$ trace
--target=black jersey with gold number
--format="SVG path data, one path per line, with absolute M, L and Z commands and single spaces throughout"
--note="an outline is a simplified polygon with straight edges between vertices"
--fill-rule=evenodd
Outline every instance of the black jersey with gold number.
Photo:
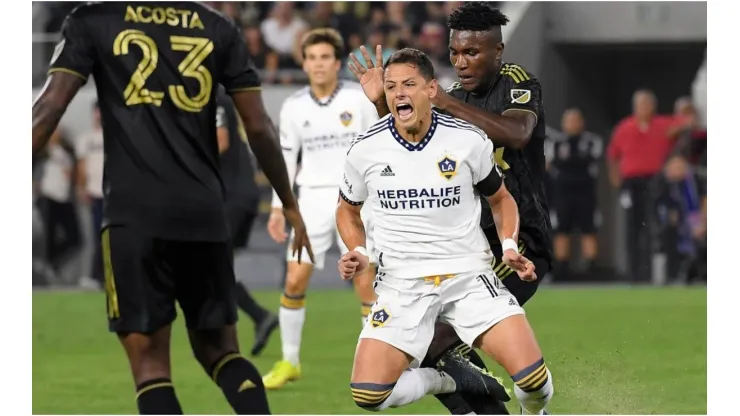
M 544 185 L 545 165 L 544 145 L 545 139 L 545 115 L 541 87 L 537 79 L 523 68 L 513 64 L 503 64 L 491 88 L 484 94 L 466 93 L 458 82 L 454 84 L 447 91 L 450 95 L 467 103 L 495 114 L 504 114 L 511 111 L 525 111 L 536 115 L 537 121 L 528 144 L 520 150 L 496 146 L 494 156 L 504 172 L 506 186 L 517 202 L 520 214 L 520 238 L 527 242 L 528 248 L 549 260 L 552 256 L 550 236 L 551 227 Z M 483 205 L 481 225 L 484 228 L 495 227 L 490 210 L 486 201 L 482 200 Z
M 201 4 L 192 2 L 99 2 L 82 5 L 69 14 L 63 26 L 63 38 L 56 48 L 49 72 L 64 72 L 86 79 L 93 75 L 100 105 L 104 137 L 105 161 L 104 169 L 105 225 L 129 224 L 138 227 L 145 233 L 160 238 L 197 241 L 222 241 L 228 238 L 224 209 L 224 186 L 219 170 L 219 157 L 216 133 L 216 85 L 221 84 L 230 92 L 259 88 L 259 79 L 248 54 L 239 30 L 230 19 Z

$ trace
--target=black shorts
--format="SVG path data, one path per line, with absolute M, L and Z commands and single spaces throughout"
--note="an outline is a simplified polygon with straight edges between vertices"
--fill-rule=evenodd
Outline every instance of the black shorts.
M 494 227 L 483 230 L 494 254 L 494 259 L 492 263 L 492 267 L 496 275 L 502 282 L 517 300 L 522 307 L 536 292 L 540 282 L 550 270 L 550 261 L 545 257 L 528 249 L 525 242 L 520 239 L 519 244 L 519 252 L 528 259 L 534 263 L 537 280 L 531 282 L 521 280 L 515 271 L 507 266 L 502 261 L 502 250 L 499 238 Z
M 177 315 L 175 302 L 180 304 L 188 329 L 215 329 L 236 323 L 237 317 L 233 263 L 233 251 L 230 242 L 199 242 L 166 240 L 149 236 L 138 230 L 128 226 L 109 226 L 102 232 L 102 245 L 109 328 L 112 332 L 125 333 L 131 332 L 152 333 L 172 323 Z
M 226 208 L 227 212 L 227 217 L 229 225 L 229 229 L 232 239 L 232 244 L 234 249 L 247 249 L 252 228 L 256 215 L 256 214 L 247 209 L 240 206 L 227 204 Z
M 559 192 L 555 199 L 554 208 L 553 228 L 556 233 L 570 234 L 576 231 L 585 234 L 594 234 L 597 228 L 595 218 L 597 214 L 597 203 L 595 194 L 583 193 L 571 193 Z

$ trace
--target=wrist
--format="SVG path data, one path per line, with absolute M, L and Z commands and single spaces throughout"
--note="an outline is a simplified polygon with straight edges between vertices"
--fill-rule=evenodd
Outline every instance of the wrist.
M 518 245 L 516 241 L 510 238 L 506 238 L 501 242 L 502 248 L 502 252 L 511 249 L 518 253 Z
M 364 246 L 358 246 L 353 249 L 353 250 L 367 257 L 369 257 L 367 250 Z

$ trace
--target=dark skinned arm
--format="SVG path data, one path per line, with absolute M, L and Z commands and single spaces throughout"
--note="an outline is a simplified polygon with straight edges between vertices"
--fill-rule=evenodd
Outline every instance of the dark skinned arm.
M 379 118 L 381 118 L 391 113 L 391 112 L 387 103 L 384 95 L 383 94 L 383 98 L 373 103 L 375 105 Z
M 32 139 L 33 155 L 35 155 L 44 148 L 70 103 L 84 83 L 83 79 L 75 75 L 62 72 L 55 72 L 49 76 L 41 92 L 34 102 L 32 109 Z
M 260 90 L 254 89 L 252 90 L 233 92 L 232 98 L 243 123 L 246 134 L 249 139 L 249 144 L 265 175 L 272 185 L 282 202 L 285 209 L 297 208 L 297 204 L 293 195 L 284 159 L 279 145 L 277 132 L 264 107 Z
M 510 109 L 501 115 L 493 114 L 485 110 L 477 108 L 458 99 L 440 90 L 434 100 L 435 106 L 452 116 L 466 121 L 476 126 L 485 132 L 490 139 L 497 145 L 520 150 L 526 146 L 537 123 L 537 117 L 529 111 L 514 109 Z

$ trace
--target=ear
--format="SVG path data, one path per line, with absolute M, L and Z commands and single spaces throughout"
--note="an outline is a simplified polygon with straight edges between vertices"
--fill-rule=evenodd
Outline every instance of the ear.
M 432 79 L 428 84 L 428 91 L 430 100 L 434 99 L 437 96 L 439 87 L 436 79 Z
M 308 72 L 307 67 L 307 61 L 304 56 L 303 58 L 302 67 L 303 71 L 307 73 Z
M 505 46 L 506 45 L 502 42 L 498 44 L 496 50 L 496 58 L 500 60 L 501 60 L 503 54 L 504 52 Z
M 342 64 L 342 63 L 340 59 L 335 59 L 334 70 L 337 72 L 339 72 L 341 68 Z

